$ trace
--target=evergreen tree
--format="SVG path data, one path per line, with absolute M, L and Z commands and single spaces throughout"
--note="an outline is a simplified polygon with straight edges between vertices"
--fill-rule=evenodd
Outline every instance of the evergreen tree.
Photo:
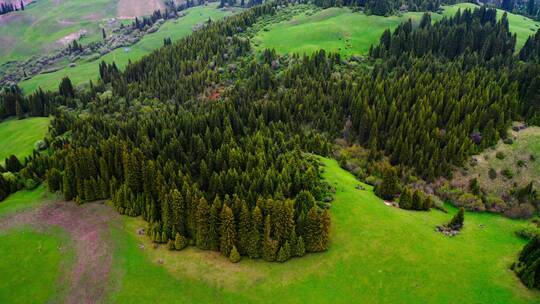
M 209 218 L 210 220 L 210 208 L 205 198 L 200 198 L 197 211 L 197 236 L 196 240 L 197 246 L 201 249 L 211 249 L 212 238 L 211 236 Z
M 447 225 L 450 228 L 456 230 L 461 230 L 462 226 L 463 228 L 464 219 L 464 215 L 465 211 L 463 207 L 461 207 L 458 212 Z
M 386 200 L 392 200 L 399 191 L 399 180 L 396 169 L 392 167 L 386 168 L 383 174 L 382 183 L 375 188 L 375 193 L 380 197 Z
M 223 205 L 223 208 L 221 212 L 221 224 L 220 233 L 221 237 L 220 238 L 220 252 L 225 256 L 230 256 L 232 248 L 235 247 L 236 241 L 236 231 L 234 219 L 232 210 L 226 205 Z
M 240 261 L 241 257 L 236 247 L 236 246 L 233 245 L 232 249 L 229 256 L 229 260 L 233 263 L 238 263 Z
M 280 262 L 284 262 L 291 258 L 291 254 L 290 245 L 288 241 L 287 240 L 284 244 L 280 249 L 277 256 L 277 261 Z

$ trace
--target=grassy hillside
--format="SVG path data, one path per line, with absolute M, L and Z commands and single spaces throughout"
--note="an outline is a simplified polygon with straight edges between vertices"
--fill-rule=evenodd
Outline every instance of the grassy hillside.
M 41 233 L 27 229 L 5 232 L 0 231 L 0 257 L 0 272 L 3 278 L 0 282 L 0 303 L 49 303 L 53 300 L 61 297 L 59 280 L 62 272 L 63 263 L 71 258 L 69 254 L 58 251 L 64 241 L 62 233 L 58 231 L 46 233 Z
M 524 187 L 532 181 L 536 189 L 540 188 L 540 181 L 538 178 L 540 175 L 540 127 L 529 127 L 518 132 L 511 130 L 509 132 L 509 137 L 514 141 L 510 144 L 506 144 L 501 140 L 494 148 L 488 149 L 479 155 L 473 156 L 474 165 L 468 165 L 463 169 L 456 172 L 452 181 L 453 184 L 467 189 L 470 179 L 477 178 L 482 189 L 486 190 L 489 194 L 493 194 L 500 197 L 515 186 Z M 503 176 L 501 173 L 504 169 L 508 169 L 513 175 L 511 178 Z M 490 178 L 489 173 L 489 169 L 494 169 L 497 174 L 496 178 Z
M 378 199 L 366 184 L 366 191 L 354 189 L 358 183 L 353 176 L 339 167 L 336 161 L 324 159 L 324 177 L 336 187 L 336 194 L 332 209 L 332 238 L 330 251 L 293 259 L 283 264 L 246 259 L 234 265 L 217 253 L 190 248 L 180 252 L 170 252 L 162 245 L 155 250 L 147 237 L 135 233 L 140 227 L 147 227 L 141 219 L 124 217 L 122 225 L 110 224 L 114 247 L 112 267 L 106 299 L 111 303 L 147 303 L 152 300 L 176 303 L 210 302 L 233 303 L 262 303 L 272 299 L 279 302 L 346 303 L 532 303 L 540 300 L 540 292 L 527 290 L 508 268 L 525 242 L 514 235 L 516 229 L 530 225 L 524 221 L 515 221 L 492 214 L 467 213 L 464 230 L 457 237 L 449 238 L 435 231 L 435 225 L 447 222 L 457 210 L 448 207 L 451 213 L 445 214 L 439 211 L 423 212 L 406 211 L 387 206 Z M 19 300 L 10 297 L 11 291 L 32 288 L 32 293 L 19 295 L 22 303 L 37 294 L 35 299 L 49 299 L 53 293 L 61 293 L 60 285 L 51 284 L 58 275 L 59 258 L 53 251 L 54 246 L 64 246 L 67 239 L 58 243 L 60 235 L 50 234 L 37 234 L 30 231 L 20 231 L 15 235 L 1 235 L 0 239 L 9 249 L 1 253 L 5 262 L 0 262 L 0 270 L 18 279 L 0 282 L 0 299 Z M 23 268 L 34 274 L 30 266 L 34 265 L 47 280 L 26 281 L 27 273 L 21 274 L 15 259 L 25 261 Z M 0 205 L 0 223 L 3 216 L 2 209 L 11 204 L 22 206 L 23 199 L 16 200 L 17 193 Z M 36 247 L 41 249 L 42 254 L 35 254 Z M 67 254 L 61 261 L 70 260 Z
M 21 120 L 11 119 L 0 122 L 0 163 L 3 163 L 5 158 L 12 154 L 16 155 L 21 160 L 32 153 L 36 141 L 43 139 L 48 130 L 50 118 L 38 117 L 34 118 L 29 118 Z
M 417 25 L 423 13 L 408 12 L 400 16 L 383 17 L 379 16 L 368 16 L 360 12 L 354 12 L 347 8 L 331 8 L 322 10 L 307 6 L 304 10 L 297 11 L 287 20 L 267 25 L 256 36 L 253 40 L 258 50 L 273 48 L 280 53 L 311 53 L 321 48 L 347 56 L 357 54 L 366 54 L 371 44 L 376 44 L 385 29 L 393 29 L 402 22 L 410 19 Z M 533 35 L 540 26 L 540 23 L 528 18 L 519 15 L 509 14 L 510 30 L 518 35 L 517 47 L 521 48 L 529 35 Z M 473 8 L 477 5 L 467 3 L 444 7 L 444 14 L 433 14 L 432 19 L 438 20 L 445 16 L 452 16 L 460 9 Z M 498 15 L 502 16 L 501 10 Z M 292 11 L 297 10 L 292 7 Z
M 126 67 L 129 60 L 135 61 L 154 50 L 162 46 L 164 38 L 169 37 L 173 40 L 181 39 L 191 33 L 193 26 L 210 18 L 214 20 L 233 13 L 229 11 L 224 11 L 217 9 L 218 3 L 213 3 L 207 6 L 192 8 L 186 11 L 186 16 L 174 21 L 168 21 L 155 33 L 147 35 L 140 41 L 127 50 L 123 48 L 117 49 L 94 61 L 88 62 L 80 62 L 73 68 L 69 67 L 52 73 L 38 75 L 19 84 L 24 91 L 28 93 L 33 91 L 39 87 L 50 90 L 57 90 L 58 85 L 63 77 L 69 76 L 73 83 L 78 84 L 87 82 L 91 79 L 98 79 L 99 63 L 105 61 L 110 63 L 114 61 L 120 68 Z
M 100 24 L 103 19 L 116 17 L 117 0 L 72 0 L 68 1 L 46 0 L 39 0 L 28 5 L 24 11 L 6 15 L 0 17 L 0 64 L 14 60 L 23 60 L 29 57 L 43 53 L 61 46 L 59 40 L 82 29 L 87 30 L 87 37 L 83 41 L 89 41 L 99 38 L 101 33 Z
M 514 236 L 514 230 L 529 224 L 521 221 L 514 221 L 491 214 L 466 214 L 466 223 L 463 232 L 455 238 L 448 238 L 435 231 L 435 225 L 447 222 L 457 210 L 450 208 L 450 215 L 438 211 L 424 212 L 410 212 L 386 206 L 370 191 L 361 191 L 354 189 L 358 183 L 352 175 L 338 167 L 337 161 L 325 160 L 324 177 L 338 188 L 332 210 L 333 223 L 331 248 L 328 252 L 310 255 L 280 264 L 243 259 L 239 264 L 232 264 L 218 254 L 189 248 L 181 252 L 170 252 L 163 246 L 155 250 L 145 236 L 133 235 L 144 224 L 140 219 L 126 218 L 125 231 L 117 231 L 117 238 L 122 245 L 116 255 L 117 267 L 113 282 L 118 282 L 111 302 L 142 303 L 154 297 L 182 302 L 204 301 L 218 301 L 226 303 L 251 302 L 263 302 L 265 298 L 288 303 L 308 302 L 319 303 L 337 302 L 376 303 L 529 303 L 540 300 L 540 294 L 527 290 L 508 268 L 525 242 Z

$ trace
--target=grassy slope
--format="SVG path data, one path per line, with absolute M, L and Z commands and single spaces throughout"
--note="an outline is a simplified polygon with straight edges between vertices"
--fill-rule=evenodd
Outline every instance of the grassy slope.
M 171 252 L 162 247 L 153 250 L 146 236 L 134 235 L 137 228 L 146 226 L 140 219 L 126 218 L 125 231 L 116 231 L 119 250 L 115 255 L 116 273 L 111 282 L 117 282 L 110 302 L 141 302 L 154 297 L 181 302 L 207 302 L 211 300 L 230 303 L 246 302 L 263 302 L 269 299 L 290 303 L 306 302 L 323 303 L 381 303 L 528 303 L 540 300 L 540 294 L 526 289 L 508 268 L 525 242 L 513 235 L 514 230 L 529 224 L 521 221 L 514 221 L 491 214 L 467 214 L 465 228 L 459 236 L 450 239 L 434 231 L 435 225 L 447 222 L 456 211 L 450 207 L 450 215 L 439 212 L 410 212 L 386 206 L 370 191 L 361 191 L 354 189 L 358 183 L 351 174 L 341 169 L 335 160 L 324 160 L 326 167 L 324 177 L 338 188 L 332 211 L 333 222 L 331 247 L 328 252 L 310 255 L 281 264 L 244 259 L 238 264 L 232 264 L 218 254 L 189 248 L 181 252 Z M 138 244 L 145 244 L 144 250 L 139 248 Z
M 0 303 L 46 303 L 59 298 L 62 292 L 59 280 L 62 273 L 62 266 L 71 261 L 72 253 L 68 251 L 61 252 L 57 249 L 66 243 L 67 239 L 61 231 L 55 230 L 47 231 L 47 233 L 37 232 L 25 228 L 0 232 L 0 272 L 2 276 L 0 283 Z M 19 211 L 36 206 L 48 198 L 43 186 L 31 191 L 19 191 L 0 203 L 0 219 Z
M 22 190 L 10 195 L 10 196 L 3 201 L 0 202 L 0 217 L 6 216 L 26 209 L 34 207 L 38 205 L 49 197 L 51 196 L 46 190 L 44 186 L 41 186 L 33 190 Z
M 58 46 L 56 41 L 81 29 L 88 30 L 87 41 L 93 40 L 100 35 L 99 22 L 104 18 L 116 17 L 116 0 L 72 0 L 68 1 L 46 0 L 40 0 L 27 6 L 24 12 L 20 12 L 2 17 L 0 21 L 0 44 L 0 64 L 13 60 L 22 60 L 54 48 Z
M 0 257 L 0 272 L 2 276 L 0 283 L 0 303 L 47 303 L 62 296 L 57 287 L 62 272 L 61 266 L 68 258 L 69 254 L 60 252 L 58 248 L 63 245 L 62 233 L 55 231 L 46 234 L 24 229 L 0 233 Z
M 538 178 L 540 175 L 540 127 L 530 127 L 526 129 L 518 132 L 510 130 L 509 134 L 513 141 L 512 145 L 504 144 L 502 140 L 492 149 L 488 149 L 479 155 L 473 157 L 478 160 L 475 166 L 466 165 L 466 170 L 460 170 L 454 174 L 453 184 L 466 186 L 467 187 L 470 179 L 476 177 L 482 188 L 488 191 L 488 193 L 497 195 L 499 197 L 512 188 L 515 182 L 519 187 L 523 187 L 532 181 L 537 190 L 540 186 L 540 181 Z M 504 169 L 510 169 L 514 176 L 512 179 L 508 179 L 499 173 Z M 497 178 L 493 180 L 489 178 L 489 168 L 495 169 L 498 174 Z M 505 156 L 504 160 L 496 158 L 497 152 L 502 152 Z M 520 168 L 517 164 L 518 160 L 522 160 L 526 165 Z M 531 155 L 535 157 L 535 162 L 530 159 Z
M 208 20 L 208 18 L 217 19 L 230 14 L 232 12 L 217 10 L 218 3 L 213 3 L 207 6 L 192 8 L 186 11 L 187 15 L 175 21 L 170 21 L 166 23 L 154 34 L 147 35 L 140 41 L 131 47 L 129 52 L 125 52 L 124 48 L 117 49 L 94 61 L 90 62 L 81 62 L 76 66 L 72 68 L 67 68 L 51 73 L 38 75 L 19 84 L 27 93 L 31 92 L 39 87 L 50 90 L 57 90 L 58 85 L 63 77 L 69 76 L 73 83 L 78 84 L 87 82 L 91 79 L 97 79 L 100 61 L 105 61 L 110 63 L 115 62 L 120 69 L 127 65 L 129 60 L 133 61 L 137 60 L 163 45 L 163 39 L 169 37 L 173 40 L 178 40 L 186 36 L 192 32 L 192 28 L 197 24 Z
M 0 122 L 0 163 L 3 163 L 5 158 L 12 154 L 16 155 L 21 160 L 32 153 L 36 141 L 43 139 L 48 130 L 50 118 L 40 117 L 28 118 L 21 120 L 12 119 Z
M 398 16 L 385 17 L 375 16 L 368 16 L 362 13 L 356 13 L 346 8 L 329 8 L 310 15 L 303 13 L 295 16 L 290 20 L 268 26 L 268 31 L 261 31 L 253 40 L 259 50 L 267 48 L 275 48 L 278 53 L 311 53 L 321 48 L 347 56 L 355 54 L 367 54 L 370 45 L 377 43 L 384 30 L 388 28 L 393 29 L 402 22 L 411 19 L 417 24 L 423 14 L 411 12 Z M 522 47 L 528 36 L 533 35 L 540 26 L 540 23 L 519 15 L 509 14 L 510 30 L 518 35 L 517 44 L 518 48 Z M 445 16 L 452 16 L 460 9 L 476 7 L 474 4 L 464 3 L 446 7 L 443 14 L 433 14 L 433 20 L 438 20 Z

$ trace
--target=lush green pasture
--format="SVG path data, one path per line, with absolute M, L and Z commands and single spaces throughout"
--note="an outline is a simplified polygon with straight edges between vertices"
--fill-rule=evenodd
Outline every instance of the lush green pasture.
M 0 231 L 0 272 L 2 276 L 0 283 L 0 303 L 48 303 L 58 300 L 62 296 L 60 279 L 62 274 L 62 265 L 73 257 L 67 252 L 63 252 L 57 248 L 62 247 L 64 237 L 61 231 L 53 231 L 46 233 L 41 233 L 26 229 L 18 229 L 5 232 Z
M 384 30 L 393 29 L 406 20 L 410 19 L 417 25 L 423 13 L 411 12 L 398 16 L 383 17 L 374 15 L 368 16 L 361 12 L 354 12 L 347 8 L 330 8 L 323 10 L 317 10 L 309 9 L 295 16 L 289 20 L 276 23 L 268 26 L 259 32 L 253 40 L 258 49 L 273 48 L 280 53 L 311 53 L 319 49 L 324 49 L 328 51 L 337 52 L 345 56 L 357 54 L 366 54 L 372 44 L 376 44 Z M 540 23 L 528 18 L 519 15 L 509 14 L 510 30 L 517 34 L 517 47 L 521 48 L 529 35 L 533 35 L 540 26 Z M 450 6 L 445 6 L 443 14 L 432 14 L 432 20 L 438 20 L 445 16 L 453 16 L 460 9 L 473 8 L 477 5 L 467 3 Z M 499 17 L 503 12 L 499 11 Z
M 197 24 L 206 21 L 210 18 L 214 20 L 233 13 L 230 11 L 224 11 L 217 9 L 217 3 L 212 3 L 207 6 L 201 7 L 195 7 L 186 11 L 186 16 L 174 21 L 168 21 L 155 33 L 147 35 L 140 41 L 128 49 L 120 48 L 109 53 L 96 60 L 89 62 L 78 62 L 75 67 L 67 67 L 53 73 L 41 74 L 34 77 L 19 84 L 26 93 L 30 93 L 39 87 L 50 90 L 57 90 L 59 83 L 63 77 L 69 76 L 73 83 L 78 84 L 87 82 L 91 79 L 97 79 L 100 61 L 105 61 L 110 63 L 115 62 L 119 68 L 123 68 L 128 64 L 129 60 L 135 61 L 155 50 L 163 45 L 163 38 L 170 38 L 174 41 L 183 38 L 192 32 L 192 28 Z
M 258 49 L 273 48 L 280 53 L 311 53 L 320 49 L 339 53 L 343 55 L 364 54 L 368 52 L 370 46 L 378 41 L 385 29 L 397 27 L 401 23 L 409 18 L 418 23 L 423 13 L 407 13 L 402 16 L 383 17 L 366 15 L 360 12 L 353 12 L 347 8 L 330 8 L 323 10 L 318 10 L 314 14 L 312 10 L 308 10 L 286 21 L 267 26 L 267 30 L 262 30 L 253 40 Z
M 3 201 L 0 201 L 0 217 L 7 216 L 7 215 L 22 211 L 26 209 L 34 207 L 40 204 L 46 199 L 52 195 L 47 192 L 44 186 L 40 186 L 33 190 L 22 190 L 10 195 L 10 196 Z
M 59 250 L 68 240 L 63 232 L 55 229 L 45 232 L 37 232 L 25 227 L 19 227 L 13 230 L 0 230 L 0 272 L 2 276 L 0 283 L 0 303 L 46 303 L 57 300 L 62 297 L 62 282 L 59 281 L 62 274 L 63 265 L 70 262 L 74 255 L 68 250 Z M 10 196 L 0 203 L 0 223 L 8 216 L 36 206 L 45 200 L 48 196 L 43 186 L 31 191 L 20 191 Z
M 12 119 L 0 122 L 0 163 L 3 163 L 5 158 L 13 154 L 17 156 L 21 160 L 32 153 L 36 141 L 43 139 L 48 130 L 50 118 L 38 117 L 34 118 L 28 118 L 20 120 Z
M 39 0 L 27 6 L 24 12 L 19 12 L 0 17 L 0 64 L 14 60 L 23 60 L 27 58 L 60 47 L 58 41 L 62 38 L 83 29 L 88 32 L 86 40 L 88 41 L 97 39 L 101 33 L 100 24 L 104 18 L 116 17 L 117 0 L 72 0 L 68 1 L 48 0 Z
M 223 302 L 227 303 L 275 301 L 289 303 L 524 303 L 540 301 L 540 294 L 526 289 L 508 268 L 525 242 L 514 236 L 514 230 L 530 224 L 523 221 L 514 221 L 492 214 L 466 214 L 465 229 L 457 237 L 449 238 L 435 231 L 435 226 L 448 221 L 457 210 L 449 207 L 449 215 L 439 211 L 423 212 L 405 211 L 384 205 L 370 190 L 362 191 L 354 189 L 358 183 L 352 175 L 338 167 L 337 161 L 325 159 L 324 175 L 337 189 L 332 211 L 333 223 L 331 248 L 327 252 L 289 261 L 283 264 L 244 259 L 238 264 L 232 264 L 218 254 L 191 248 L 178 252 L 170 252 L 163 246 L 154 250 L 146 237 L 134 234 L 138 228 L 146 226 L 140 219 L 125 218 L 125 227 L 115 232 L 118 250 L 115 254 L 115 274 L 112 279 L 111 302 L 144 302 L 149 299 L 160 299 L 177 302 Z

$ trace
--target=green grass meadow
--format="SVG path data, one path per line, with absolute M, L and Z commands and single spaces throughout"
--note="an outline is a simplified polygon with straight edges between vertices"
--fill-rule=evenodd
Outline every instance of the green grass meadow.
M 457 237 L 449 238 L 435 231 L 435 226 L 449 221 L 456 212 L 450 205 L 448 215 L 440 211 L 421 212 L 407 211 L 387 206 L 365 184 L 366 190 L 357 190 L 358 181 L 349 173 L 340 168 L 335 160 L 323 159 L 323 175 L 336 189 L 332 210 L 332 236 L 330 249 L 326 252 L 293 259 L 285 263 L 272 263 L 244 258 L 239 264 L 233 264 L 219 254 L 190 247 L 180 252 L 167 250 L 163 244 L 155 250 L 148 238 L 137 234 L 136 230 L 147 226 L 140 218 L 123 217 L 121 223 L 111 223 L 110 227 L 114 243 L 113 266 L 106 298 L 107 303 L 141 303 L 156 302 L 179 303 L 266 303 L 270 300 L 282 303 L 529 303 L 540 302 L 540 292 L 526 289 L 509 268 L 525 241 L 516 237 L 513 231 L 531 224 L 525 221 L 518 221 L 487 213 L 466 213 L 464 230 Z M 68 254 L 62 256 L 54 250 L 64 242 L 61 233 L 39 233 L 22 229 L 0 235 L 0 272 L 14 279 L 0 281 L 0 303 L 43 303 L 62 296 L 62 285 L 56 283 L 62 271 L 58 268 L 72 257 Z M 31 201 L 42 201 L 44 188 L 15 194 L 0 204 L 0 219 L 8 213 L 15 212 Z M 11 291 L 19 291 L 15 297 Z
M 0 20 L 0 64 L 15 60 L 24 60 L 32 56 L 41 54 L 59 47 L 58 40 L 83 28 L 89 33 L 82 43 L 97 39 L 101 34 L 100 22 L 105 18 L 111 18 L 116 16 L 117 0 L 72 0 L 68 1 L 48 0 L 39 0 L 27 6 L 24 12 L 19 12 L 3 16 Z
M 168 21 L 155 33 L 144 36 L 139 42 L 129 48 L 128 52 L 123 48 L 117 49 L 107 54 L 96 60 L 88 62 L 86 61 L 78 62 L 75 67 L 68 67 L 52 73 L 40 74 L 28 80 L 20 82 L 19 85 L 26 93 L 34 92 L 38 87 L 49 90 L 57 90 L 60 82 L 63 77 L 68 76 L 74 84 L 80 84 L 88 82 L 90 80 L 96 80 L 98 76 L 99 64 L 103 61 L 110 63 L 115 62 L 119 68 L 123 68 L 128 65 L 129 60 L 135 61 L 150 53 L 163 45 L 163 38 L 170 38 L 174 41 L 189 35 L 196 24 L 207 21 L 210 18 L 214 20 L 221 18 L 232 13 L 231 11 L 224 11 L 217 9 L 218 3 L 212 3 L 206 6 L 202 6 L 191 8 L 186 11 L 186 16 L 172 21 Z
M 34 148 L 34 144 L 39 140 L 43 139 L 48 131 L 48 127 L 51 119 L 47 117 L 36 117 L 19 120 L 13 118 L 5 121 L 0 122 L 0 163 L 4 163 L 5 158 L 13 154 L 17 156 L 22 161 L 27 156 L 31 155 Z
M 385 29 L 393 29 L 406 20 L 411 19 L 414 24 L 418 24 L 423 14 L 418 12 L 409 12 L 399 16 L 382 17 L 373 15 L 369 16 L 361 12 L 354 12 L 348 8 L 329 8 L 323 10 L 319 10 L 314 13 L 309 9 L 293 17 L 289 20 L 269 25 L 266 29 L 259 32 L 253 40 L 258 50 L 273 48 L 279 53 L 312 53 L 317 50 L 324 49 L 328 51 L 337 52 L 344 56 L 357 55 L 366 55 L 371 45 L 377 43 Z M 540 23 L 528 18 L 519 15 L 509 14 L 510 31 L 517 34 L 517 49 L 521 48 L 529 36 L 535 34 L 536 30 L 540 27 Z M 435 21 L 440 19 L 444 16 L 453 16 L 459 9 L 472 8 L 477 6 L 469 3 L 463 3 L 450 6 L 445 6 L 443 14 L 433 14 L 431 18 Z M 502 11 L 499 11 L 499 16 L 502 16 Z
M 367 191 L 355 190 L 357 182 L 353 176 L 339 167 L 336 161 L 324 159 L 324 177 L 337 188 L 336 197 L 332 209 L 333 222 L 331 247 L 329 251 L 291 260 L 282 264 L 244 258 L 239 264 L 232 264 L 216 253 L 189 248 L 181 252 L 170 252 L 163 246 L 154 250 L 147 237 L 134 234 L 137 229 L 146 225 L 139 219 L 125 218 L 124 228 L 115 232 L 119 250 L 115 255 L 115 274 L 111 280 L 116 283 L 111 294 L 111 302 L 141 303 L 154 299 L 181 303 L 206 302 L 237 303 L 242 302 L 264 303 L 269 299 L 282 303 L 530 303 L 540 301 L 540 294 L 524 287 L 509 268 L 525 242 L 514 235 L 514 230 L 531 224 L 525 221 L 514 221 L 494 214 L 467 213 L 464 231 L 456 237 L 450 238 L 435 231 L 435 226 L 448 222 L 457 211 L 448 205 L 449 215 L 439 211 L 423 212 L 406 211 L 384 205 L 365 184 Z M 144 244 L 144 249 L 139 248 L 139 244 Z

